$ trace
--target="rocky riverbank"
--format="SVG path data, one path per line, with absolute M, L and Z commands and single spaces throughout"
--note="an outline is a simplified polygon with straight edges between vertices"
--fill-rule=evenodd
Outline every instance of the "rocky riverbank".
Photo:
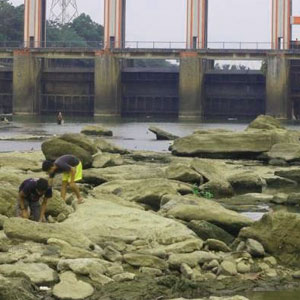
M 221 299 L 244 300 L 244 297 L 232 296 L 254 289 L 279 289 L 299 287 L 300 279 L 300 218 L 298 214 L 283 211 L 274 212 L 274 205 L 296 208 L 300 203 L 300 195 L 297 191 L 300 180 L 299 132 L 286 130 L 276 120 L 262 116 L 253 122 L 245 132 L 238 133 L 221 130 L 198 131 L 187 137 L 175 139 L 170 153 L 131 151 L 117 147 L 91 133 L 93 128 L 88 130 L 89 137 L 82 134 L 68 134 L 46 140 L 42 145 L 42 152 L 14 153 L 0 154 L 0 299 L 48 299 L 117 299 L 121 300 L 193 298 L 217 300 Z M 86 202 L 78 206 L 71 195 L 64 203 L 59 196 L 60 178 L 56 178 L 54 195 L 47 207 L 47 223 L 38 223 L 14 217 L 18 186 L 27 177 L 46 177 L 41 171 L 41 164 L 44 159 L 53 159 L 68 152 L 81 158 L 85 168 L 83 180 L 80 187 Z M 266 212 L 263 218 L 256 222 L 240 212 Z

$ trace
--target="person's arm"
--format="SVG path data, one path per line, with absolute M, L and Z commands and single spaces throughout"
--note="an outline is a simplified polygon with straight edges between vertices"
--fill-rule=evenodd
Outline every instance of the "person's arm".
M 19 202 L 21 213 L 22 218 L 28 219 L 29 217 L 28 211 L 25 207 L 25 195 L 23 191 L 20 191 L 19 194 Z
M 45 219 L 45 213 L 47 205 L 48 199 L 49 198 L 44 197 L 42 202 L 40 214 L 39 222 L 43 222 Z

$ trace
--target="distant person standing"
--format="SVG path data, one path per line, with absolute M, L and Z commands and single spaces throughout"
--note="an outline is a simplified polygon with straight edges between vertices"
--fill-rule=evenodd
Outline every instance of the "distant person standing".
M 54 162 L 47 160 L 43 162 L 42 167 L 43 171 L 45 171 L 50 177 L 49 181 L 49 185 L 52 186 L 55 175 L 62 172 L 62 179 L 61 196 L 65 202 L 66 199 L 66 192 L 68 184 L 72 190 L 75 194 L 77 198 L 79 204 L 84 202 L 80 194 L 79 189 L 75 182 L 82 179 L 82 164 L 80 160 L 76 157 L 72 155 L 63 155 L 55 160 Z
M 58 125 L 62 125 L 64 121 L 63 122 L 63 117 L 61 112 L 59 112 L 57 116 L 57 123 Z

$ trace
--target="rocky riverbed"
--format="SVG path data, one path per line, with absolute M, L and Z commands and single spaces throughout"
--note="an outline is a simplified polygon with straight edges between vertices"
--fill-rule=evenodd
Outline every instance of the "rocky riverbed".
M 300 195 L 298 188 L 300 180 L 300 145 L 299 140 L 300 132 L 287 130 L 271 117 L 262 116 L 250 124 L 246 131 L 237 133 L 222 130 L 198 131 L 187 137 L 175 139 L 170 153 L 131 151 L 112 145 L 99 136 L 99 128 L 89 128 L 88 137 L 83 134 L 69 134 L 47 139 L 42 145 L 42 151 L 0 154 L 0 299 L 10 300 L 17 299 L 104 299 L 132 300 L 147 299 L 216 299 L 244 300 L 239 294 L 256 289 L 286 289 L 299 288 L 300 278 L 300 216 L 283 210 L 275 213 L 275 207 L 296 208 L 300 203 Z M 25 179 L 31 177 L 45 177 L 41 170 L 41 164 L 44 159 L 53 159 L 68 152 L 82 159 L 84 167 L 84 177 L 80 187 L 86 202 L 78 207 L 71 194 L 64 203 L 59 195 L 60 177 L 56 178 L 54 195 L 47 207 L 47 223 L 38 223 L 14 217 L 18 186 Z M 262 219 L 256 222 L 241 212 L 265 212 Z M 98 130 L 94 136 L 92 129 Z

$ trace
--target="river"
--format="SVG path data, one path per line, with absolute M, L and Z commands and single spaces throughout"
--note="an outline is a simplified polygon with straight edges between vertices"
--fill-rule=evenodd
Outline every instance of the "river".
M 12 127 L 0 129 L 0 137 L 10 137 L 24 135 L 59 135 L 65 133 L 79 133 L 84 126 L 91 124 L 98 124 L 107 127 L 113 131 L 114 136 L 106 139 L 116 144 L 130 150 L 147 150 L 152 151 L 167 152 L 171 141 L 157 141 L 155 135 L 148 131 L 149 126 L 156 126 L 171 133 L 182 137 L 190 134 L 197 129 L 209 129 L 220 128 L 238 131 L 244 130 L 247 126 L 249 122 L 230 121 L 214 122 L 186 121 L 145 118 L 147 119 L 95 118 L 66 117 L 63 125 L 57 125 L 55 117 L 29 116 L 17 116 L 13 118 Z M 300 291 L 277 291 L 275 292 L 256 292 L 246 295 L 250 300 L 300 300 Z M 0 152 L 37 150 L 40 150 L 41 141 L 0 141 Z M 300 130 L 300 123 L 290 123 L 285 125 L 291 129 Z

